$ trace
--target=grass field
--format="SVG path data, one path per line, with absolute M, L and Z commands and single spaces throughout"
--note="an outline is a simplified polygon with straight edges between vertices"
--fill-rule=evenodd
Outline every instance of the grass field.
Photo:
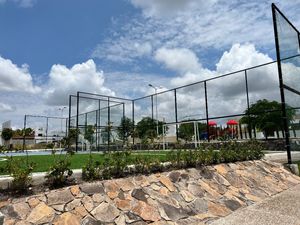
M 53 155 L 31 155 L 33 156 L 29 156 L 29 162 L 33 162 L 35 165 L 34 172 L 43 172 L 48 171 L 50 167 L 54 164 L 55 160 Z M 86 164 L 89 157 L 89 156 L 88 152 L 87 154 L 74 154 L 71 158 L 71 169 L 80 169 Z M 166 157 L 167 153 L 166 151 L 157 151 L 153 152 L 144 151 L 142 152 L 135 152 L 131 154 L 132 160 L 137 155 L 143 155 L 159 159 L 162 161 L 166 161 Z M 98 154 L 94 153 L 96 154 L 92 154 L 94 159 L 98 161 L 103 162 L 104 156 L 103 154 Z M 26 159 L 26 156 L 14 156 L 15 159 Z M 0 161 L 0 167 L 4 167 L 7 163 L 4 161 Z M 63 157 L 66 155 L 60 155 L 58 154 L 54 157 Z M 0 171 L 0 175 L 4 175 L 6 173 L 1 172 L 1 169 Z M 1 160 L 4 157 L 0 157 Z

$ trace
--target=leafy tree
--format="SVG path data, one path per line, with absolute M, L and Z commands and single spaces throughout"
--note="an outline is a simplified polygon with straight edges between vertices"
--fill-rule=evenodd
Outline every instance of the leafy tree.
M 119 138 L 122 139 L 127 140 L 129 136 L 133 135 L 134 127 L 134 125 L 131 119 L 127 117 L 123 117 L 121 120 L 120 126 L 117 129 L 117 133 Z
M 84 136 L 85 139 L 89 141 L 90 144 L 92 144 L 94 140 L 94 135 L 95 131 L 94 130 L 94 126 L 92 125 L 88 125 L 87 127 L 86 125 Z
M 4 128 L 2 131 L 2 135 L 1 133 L 2 138 L 6 141 L 8 141 L 12 138 L 13 134 L 13 130 L 10 128 Z
M 158 121 L 158 124 L 156 120 L 155 120 L 149 117 L 144 117 L 142 120 L 137 123 L 136 130 L 135 132 L 137 136 L 138 137 L 143 140 L 150 139 L 152 140 L 157 137 L 157 125 L 158 127 L 158 135 L 162 135 L 163 133 L 163 126 L 165 123 L 166 122 Z M 168 130 L 168 127 L 166 127 L 166 130 Z
M 102 129 L 101 133 L 102 141 L 105 143 L 111 142 L 110 143 L 112 142 L 111 138 L 112 140 L 112 133 L 111 135 L 112 128 L 112 124 L 108 124 L 108 125 L 103 128 L 105 129 Z
M 266 138 L 271 135 L 276 131 L 283 129 L 283 124 L 281 103 L 274 101 L 269 101 L 265 99 L 261 100 L 259 100 L 255 103 L 250 106 L 249 109 L 245 110 L 246 115 L 241 118 L 240 122 L 244 124 L 246 124 L 251 127 L 255 127 L 264 132 Z M 288 121 L 291 121 L 296 112 L 294 109 L 287 105 L 286 104 L 287 113 L 287 117 Z
M 71 149 L 72 145 L 76 143 L 76 139 L 79 134 L 80 134 L 80 130 L 78 129 L 76 129 L 72 128 L 74 129 L 69 129 L 68 136 L 63 138 L 62 141 L 63 145 L 68 149 Z
M 23 136 L 25 132 L 25 136 L 33 136 L 35 135 L 35 131 L 31 128 L 27 128 L 25 129 L 18 129 L 14 131 L 13 132 L 13 136 Z
M 194 122 L 190 121 L 190 123 L 184 123 L 180 124 L 180 125 L 178 129 L 178 137 L 184 139 L 186 142 L 191 141 L 195 133 L 194 130 Z M 206 124 L 204 123 L 198 123 L 198 129 L 199 133 L 206 130 Z M 187 121 L 182 121 L 185 122 L 189 122 L 189 120 L 185 120 Z

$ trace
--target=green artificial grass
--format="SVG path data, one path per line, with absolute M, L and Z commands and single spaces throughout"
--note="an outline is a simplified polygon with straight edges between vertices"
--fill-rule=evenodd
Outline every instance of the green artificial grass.
M 49 169 L 54 163 L 55 162 L 54 157 L 65 157 L 65 155 L 60 155 L 58 152 L 55 156 L 53 155 L 35 155 L 29 156 L 29 162 L 33 162 L 35 165 L 33 172 L 45 172 L 49 170 Z M 132 153 L 130 157 L 133 159 L 137 155 L 150 156 L 148 157 L 158 159 L 161 161 L 166 161 L 166 159 L 167 151 L 137 151 Z M 77 154 L 75 153 L 71 158 L 71 169 L 81 169 L 87 162 L 89 158 L 89 154 Z M 103 162 L 104 156 L 105 155 L 101 154 L 92 153 L 93 159 L 96 161 Z M 14 159 L 23 159 L 24 164 L 26 161 L 26 156 L 14 156 Z M 2 168 L 6 166 L 6 161 L 0 161 L 0 168 L 3 167 Z M 0 175 L 4 175 L 8 173 L 1 171 L 1 168 L 0 170 Z M 5 157 L 0 157 L 0 159 L 4 158 Z

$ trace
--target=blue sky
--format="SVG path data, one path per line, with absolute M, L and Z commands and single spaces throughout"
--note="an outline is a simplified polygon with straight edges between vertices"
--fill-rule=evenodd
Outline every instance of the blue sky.
M 148 82 L 165 89 L 185 84 L 240 69 L 274 60 L 275 54 L 271 13 L 271 1 L 219 0 L 114 0 L 107 1 L 97 0 L 0 0 L 0 123 L 11 118 L 17 127 L 25 114 L 56 114 L 59 107 L 67 104 L 67 96 L 79 90 L 111 95 L 137 97 L 152 93 L 152 89 L 148 87 Z M 298 27 L 300 27 L 299 0 L 293 1 L 277 1 L 278 5 Z

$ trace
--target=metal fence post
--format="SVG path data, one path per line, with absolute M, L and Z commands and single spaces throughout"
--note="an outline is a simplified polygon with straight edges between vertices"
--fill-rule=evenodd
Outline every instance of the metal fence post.
M 134 106 L 135 102 L 136 101 L 132 100 L 132 118 L 133 128 L 133 132 L 132 136 L 133 146 L 135 143 L 135 113 Z
M 176 140 L 178 141 L 179 138 L 178 133 L 178 119 L 177 104 L 177 89 L 174 89 L 174 99 L 175 103 L 174 101 L 175 105 L 175 115 L 176 129 Z
M 207 131 L 207 138 L 208 142 L 210 142 L 209 131 L 209 120 L 208 111 L 208 107 L 207 92 L 207 81 L 204 81 L 205 97 L 205 101 L 206 113 L 206 117 L 207 129 L 206 127 Z
M 75 149 L 77 153 L 78 149 L 78 144 L 79 136 L 78 138 L 79 134 L 78 132 L 79 118 L 79 92 L 77 92 L 77 96 L 76 100 L 77 98 L 76 106 L 77 104 L 76 111 L 76 132 L 75 130 L 76 134 L 76 143 L 75 147 L 76 145 Z
M 248 79 L 247 70 L 245 70 L 245 79 L 246 91 L 247 103 L 248 119 L 249 123 L 248 126 L 248 130 L 250 139 L 252 139 L 252 129 L 250 121 L 250 115 L 249 111 L 250 107 L 249 95 L 248 84 Z
M 277 28 L 276 13 L 276 7 L 274 3 L 272 3 L 272 13 L 273 19 L 274 33 L 276 49 L 277 65 L 278 68 L 279 82 L 281 99 L 282 111 L 283 126 L 285 134 L 286 149 L 287 151 L 288 164 L 291 164 L 292 162 L 291 156 L 290 139 L 288 124 L 288 121 L 286 111 L 285 95 L 284 90 L 283 80 L 281 64 L 280 48 Z

